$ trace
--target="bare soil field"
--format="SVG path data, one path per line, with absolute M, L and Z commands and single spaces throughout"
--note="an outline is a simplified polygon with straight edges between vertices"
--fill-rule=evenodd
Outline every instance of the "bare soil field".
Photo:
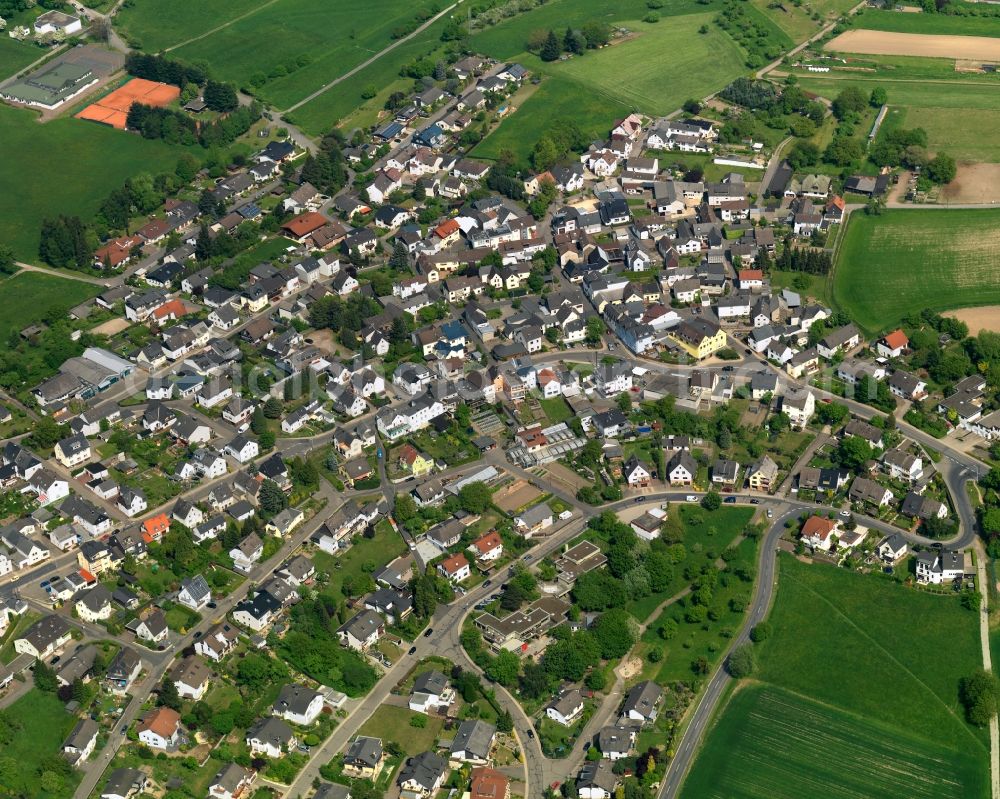
M 543 494 L 524 480 L 517 480 L 509 486 L 499 491 L 494 496 L 494 503 L 497 507 L 506 512 L 512 512 L 532 502 Z
M 991 332 L 1000 332 L 1000 305 L 977 307 L 960 309 L 946 312 L 942 315 L 960 320 L 968 325 L 970 333 L 974 335 L 983 330 Z
M 1000 60 L 1000 38 L 971 36 L 918 34 L 855 29 L 842 33 L 824 46 L 825 50 L 876 55 L 890 55 L 965 59 Z
M 116 318 L 107 321 L 95 327 L 91 332 L 98 335 L 112 336 L 130 327 L 131 323 L 127 320 L 123 318 Z
M 550 478 L 566 485 L 574 492 L 580 488 L 584 487 L 590 484 L 587 480 L 568 467 L 558 462 L 553 462 L 545 465 L 544 469 Z
M 960 204 L 967 203 L 983 204 L 1000 202 L 1000 164 L 992 163 L 964 164 L 958 164 L 956 178 L 941 190 L 941 198 L 943 202 Z

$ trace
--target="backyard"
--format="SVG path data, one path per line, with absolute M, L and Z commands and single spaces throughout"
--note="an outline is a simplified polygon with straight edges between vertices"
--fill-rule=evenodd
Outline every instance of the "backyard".
M 61 762 L 61 746 L 78 719 L 66 712 L 63 703 L 53 694 L 34 688 L 3 711 L 3 717 L 13 729 L 13 733 L 2 747 L 2 760 L 15 763 L 15 769 L 5 769 L 0 778 L 0 783 L 14 796 L 29 796 L 33 799 L 63 799 L 70 794 L 78 779 L 78 773 L 72 770 L 66 771 Z
M 100 286 L 37 272 L 23 272 L 0 280 L 0 304 L 5 310 L 0 322 L 0 341 L 6 342 L 10 335 L 38 321 L 53 310 L 66 310 L 97 295 L 101 290 Z

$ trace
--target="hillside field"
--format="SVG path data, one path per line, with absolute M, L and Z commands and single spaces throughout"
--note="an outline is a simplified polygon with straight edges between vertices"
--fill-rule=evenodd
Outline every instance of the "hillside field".
M 209 35 L 178 48 L 172 53 L 182 60 L 207 62 L 216 76 L 243 86 L 253 83 L 258 76 L 263 82 L 255 91 L 262 99 L 280 109 L 287 108 L 392 43 L 390 33 L 394 28 L 410 21 L 424 4 L 397 0 L 370 0 L 363 4 L 301 0 L 282 0 L 263 7 L 255 13 Z
M 895 209 L 877 218 L 858 213 L 852 214 L 838 254 L 834 275 L 834 297 L 836 304 L 849 313 L 867 331 L 876 331 L 889 327 L 908 314 L 926 308 L 941 311 L 956 308 L 1000 303 L 1000 274 L 995 267 L 995 255 L 1000 244 L 1000 210 Z
M 681 793 L 682 799 L 783 799 L 820 795 L 834 799 L 860 799 L 864 797 L 986 797 L 989 792 L 987 735 L 965 724 L 957 695 L 958 681 L 981 665 L 976 614 L 961 607 L 958 597 L 936 596 L 881 579 L 823 565 L 803 563 L 788 555 L 781 555 L 778 596 L 771 617 L 773 636 L 757 647 L 759 666 L 754 680 L 737 690 L 709 733 Z
M 173 0 L 128 0 L 115 15 L 115 27 L 137 47 L 149 53 L 156 53 L 206 33 L 239 17 L 276 0 L 214 0 L 197 3 L 178 3 Z
M 626 22 L 621 24 L 637 33 L 632 39 L 581 56 L 547 64 L 522 51 L 514 57 L 544 77 L 538 90 L 475 149 L 475 156 L 495 159 L 503 149 L 510 149 L 524 161 L 541 134 L 564 119 L 573 119 L 590 136 L 607 136 L 609 124 L 632 111 L 659 116 L 678 109 L 689 97 L 699 99 L 720 89 L 742 72 L 742 56 L 734 41 L 711 23 L 713 14 L 690 14 L 664 17 L 658 23 Z M 509 53 L 512 39 L 492 29 L 480 35 L 487 54 Z M 697 32 L 705 25 L 708 33 Z
M 89 283 L 37 272 L 24 271 L 14 276 L 0 280 L 0 305 L 5 311 L 0 321 L 0 343 L 5 343 L 10 335 L 39 320 L 53 308 L 68 309 L 100 293 L 102 287 Z
M 799 76 L 802 89 L 833 99 L 844 89 L 853 86 L 867 94 L 878 85 L 886 89 L 890 107 L 905 111 L 905 120 L 899 123 L 904 126 L 919 126 L 927 132 L 929 149 L 933 152 L 944 151 L 961 161 L 1000 162 L 1000 143 L 996 141 L 995 131 L 1000 123 L 1000 94 L 994 85 L 987 86 L 978 81 L 949 81 L 929 82 L 910 78 L 894 81 L 887 75 L 875 77 L 816 78 Z
M 966 17 L 943 14 L 903 13 L 887 10 L 867 8 L 852 17 L 852 28 L 904 33 L 930 34 L 941 35 L 1000 36 L 1000 17 Z
M 184 148 L 120 132 L 104 126 L 63 116 L 42 124 L 37 123 L 34 112 L 0 105 L 0 140 L 18 156 L 0 159 L 0 234 L 0 239 L 13 248 L 18 259 L 32 263 L 37 263 L 40 225 L 43 217 L 61 214 L 78 215 L 86 221 L 92 217 L 111 190 L 135 174 L 173 171 Z

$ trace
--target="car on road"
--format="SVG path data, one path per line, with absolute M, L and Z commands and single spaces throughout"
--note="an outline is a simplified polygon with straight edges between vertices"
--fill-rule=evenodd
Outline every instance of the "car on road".
M 531 560 L 532 559 L 532 555 L 530 553 L 523 556 L 522 561 L 527 562 Z
M 200 639 L 202 635 L 202 631 L 196 631 L 193 636 L 193 639 L 196 640 Z
M 767 509 L 766 514 L 767 518 L 773 518 L 773 512 L 771 509 Z
M 433 632 L 433 628 L 428 628 L 424 633 L 424 637 L 429 637 Z
M 727 504 L 734 504 L 737 502 L 737 498 L 733 496 L 729 496 L 724 498 L 723 502 Z
M 416 653 L 416 646 L 412 646 L 408 651 L 408 655 L 412 655 Z
M 642 496 L 641 497 L 637 497 L 634 499 L 634 503 L 641 503 L 645 501 L 646 497 Z
M 686 497 L 686 501 L 689 502 L 697 502 L 699 498 L 695 495 L 687 495 Z
M 842 510 L 839 515 L 842 517 L 847 518 L 851 516 L 850 511 L 846 510 Z
M 749 502 L 753 505 L 759 505 L 760 501 L 757 499 L 750 499 Z
M 527 733 L 527 737 L 528 735 L 529 739 L 534 739 L 535 735 L 533 729 L 529 728 L 528 727 Z
M 489 587 L 492 583 L 492 579 L 488 579 L 483 583 L 483 587 Z
M 61 660 L 61 656 L 57 655 L 50 660 L 50 665 L 54 665 L 58 664 Z

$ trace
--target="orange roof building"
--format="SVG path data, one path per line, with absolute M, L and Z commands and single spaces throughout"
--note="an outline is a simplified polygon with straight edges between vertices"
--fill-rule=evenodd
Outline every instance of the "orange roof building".
M 478 559 L 494 559 L 500 556 L 502 553 L 503 544 L 501 536 L 495 530 L 487 533 L 473 541 L 471 546 L 476 550 Z
M 739 271 L 738 276 L 739 280 L 741 283 L 749 281 L 763 281 L 763 271 L 758 269 L 746 269 Z
M 156 320 L 173 319 L 180 318 L 186 314 L 186 307 L 183 301 L 179 299 L 173 299 L 153 310 L 152 315 Z
M 887 349 L 895 351 L 904 349 L 908 346 L 909 342 L 908 338 L 900 328 L 891 332 L 884 337 L 883 341 Z
M 180 725 L 180 713 L 168 707 L 160 707 L 146 713 L 137 726 L 137 732 L 141 733 L 148 730 L 163 739 L 170 740 L 177 732 Z
M 94 261 L 96 266 L 101 267 L 109 265 L 115 269 L 130 258 L 133 248 L 144 245 L 144 240 L 138 234 L 111 239 L 94 252 Z
M 817 549 L 828 550 L 831 543 L 831 537 L 838 530 L 839 522 L 823 517 L 814 515 L 809 517 L 803 525 L 800 536 L 803 542 Z
M 165 532 L 169 531 L 170 521 L 166 513 L 162 513 L 145 520 L 142 525 L 143 529 L 143 536 L 147 543 L 151 541 L 159 540 Z
M 444 559 L 439 565 L 439 569 L 445 573 L 448 577 L 455 579 L 464 579 L 463 575 L 468 576 L 469 566 L 468 560 L 463 554 L 459 553 Z
M 509 799 L 510 793 L 510 787 L 508 777 L 493 768 L 479 767 L 472 770 L 470 790 L 470 799 Z
M 309 235 L 318 230 L 328 223 L 329 220 L 321 214 L 316 212 L 306 212 L 290 220 L 283 225 L 282 228 L 286 235 L 300 242 L 306 239 Z
M 459 223 L 454 219 L 447 219 L 436 227 L 432 233 L 439 239 L 444 240 L 456 234 L 460 229 Z

